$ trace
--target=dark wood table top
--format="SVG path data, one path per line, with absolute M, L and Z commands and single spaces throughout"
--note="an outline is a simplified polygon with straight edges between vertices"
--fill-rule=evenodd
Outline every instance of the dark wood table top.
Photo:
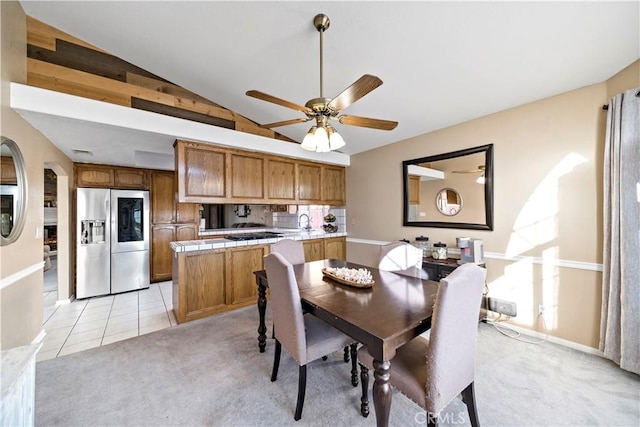
M 385 271 L 339 260 L 321 260 L 294 266 L 302 301 L 306 310 L 321 318 L 367 346 L 373 357 L 379 360 L 390 360 L 395 354 L 395 349 L 430 328 L 432 312 L 438 285 L 436 282 Z M 370 288 L 358 288 L 339 283 L 322 274 L 322 267 L 336 267 L 365 268 L 371 272 L 375 285 Z M 264 271 L 255 273 L 266 278 Z

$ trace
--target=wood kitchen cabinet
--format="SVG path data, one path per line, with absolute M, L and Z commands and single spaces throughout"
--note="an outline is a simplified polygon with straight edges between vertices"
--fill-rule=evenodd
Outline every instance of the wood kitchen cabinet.
M 163 281 L 172 279 L 172 262 L 173 252 L 169 245 L 171 241 L 193 240 L 197 239 L 198 219 L 198 213 L 199 205 L 191 203 L 176 203 L 176 198 L 174 174 L 172 171 L 163 171 L 153 170 L 151 174 L 151 184 L 150 195 L 151 213 L 150 278 L 151 282 Z
M 322 200 L 322 166 L 318 164 L 310 164 L 302 163 L 298 165 L 298 201 L 305 203 L 313 203 L 320 204 Z
M 322 204 L 341 206 L 346 204 L 345 173 L 345 168 L 341 167 L 326 165 L 322 165 Z
M 253 245 L 240 248 L 182 252 L 176 254 L 173 264 L 173 305 L 178 323 L 189 321 L 209 316 L 213 314 L 255 304 L 257 297 L 257 290 L 253 271 L 264 269 L 263 258 L 268 252 L 268 245 Z
M 346 202 L 345 167 L 302 161 L 284 157 L 246 151 L 187 141 L 177 140 L 174 145 L 176 155 L 178 194 L 178 200 L 182 202 L 238 204 L 242 203 L 269 204 L 323 204 L 344 206 Z
M 292 203 L 296 201 L 296 189 L 297 185 L 296 166 L 296 162 L 292 160 L 270 158 L 267 162 L 266 177 L 266 183 L 267 199 L 281 203 Z
M 144 169 L 91 164 L 75 164 L 75 177 L 76 187 L 101 188 L 132 189 L 149 190 L 149 171 Z
M 324 253 L 324 258 L 329 259 L 335 259 L 346 260 L 346 237 L 336 237 L 334 238 L 327 238 L 323 239 Z
M 264 185 L 264 166 L 265 160 L 261 155 L 255 154 L 250 154 L 230 153 L 230 173 L 231 177 L 230 184 L 231 188 L 229 192 L 231 198 L 240 201 L 247 199 L 250 200 L 262 200 L 265 198 Z
M 305 256 L 305 261 L 308 262 L 324 259 L 324 246 L 323 239 L 312 239 L 310 240 L 303 240 L 303 245 Z

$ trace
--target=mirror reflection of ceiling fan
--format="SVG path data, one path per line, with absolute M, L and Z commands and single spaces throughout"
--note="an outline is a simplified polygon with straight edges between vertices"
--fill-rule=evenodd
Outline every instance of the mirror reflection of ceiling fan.
M 454 173 L 480 173 L 480 172 L 484 173 L 485 169 L 485 166 L 483 165 L 479 165 L 477 169 L 463 170 L 455 170 L 451 172 Z
M 342 124 L 384 130 L 393 130 L 399 122 L 343 114 L 340 112 L 381 85 L 383 81 L 375 76 L 366 74 L 361 77 L 334 98 L 325 98 L 323 94 L 323 34 L 329 28 L 330 22 L 329 18 L 323 14 L 319 14 L 314 17 L 313 23 L 320 35 L 320 97 L 307 101 L 304 106 L 255 90 L 247 90 L 246 95 L 298 111 L 302 113 L 307 117 L 282 121 L 261 125 L 264 128 L 272 128 L 306 122 L 315 119 L 316 123 L 309 131 L 302 142 L 302 148 L 313 151 L 326 152 L 340 148 L 345 145 L 344 140 L 328 122 L 333 119 Z

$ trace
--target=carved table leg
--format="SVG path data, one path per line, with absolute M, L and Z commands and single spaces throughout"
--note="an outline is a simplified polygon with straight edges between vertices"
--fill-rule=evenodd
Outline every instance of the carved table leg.
M 354 387 L 357 387 L 358 383 L 357 358 L 357 343 L 353 343 L 349 345 L 350 349 L 350 352 L 352 364 L 351 377 L 351 382 Z
M 360 376 L 362 388 L 361 405 L 361 413 L 363 417 L 368 417 L 369 413 L 368 387 L 369 381 L 369 371 L 367 367 L 361 364 L 360 365 L 361 372 Z
M 373 360 L 374 374 L 373 397 L 376 416 L 376 422 L 378 427 L 386 427 L 389 423 L 389 417 L 392 397 L 391 388 L 388 382 L 390 376 L 389 371 L 390 365 L 390 361 L 385 361 Z
M 258 292 L 258 298 L 257 303 L 259 314 L 258 340 L 259 346 L 259 350 L 261 353 L 265 353 L 266 343 L 266 333 L 267 329 L 265 323 L 265 316 L 267 303 L 266 296 L 266 286 L 262 283 L 260 278 L 257 278 Z

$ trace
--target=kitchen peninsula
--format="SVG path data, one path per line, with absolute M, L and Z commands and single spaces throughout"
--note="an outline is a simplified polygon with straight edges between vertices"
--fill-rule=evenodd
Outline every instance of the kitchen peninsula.
M 256 303 L 257 293 L 253 271 L 264 269 L 263 258 L 268 253 L 270 245 L 284 239 L 302 240 L 304 248 L 306 261 L 330 258 L 346 260 L 346 232 L 327 233 L 321 230 L 307 230 L 274 228 L 256 228 L 246 229 L 231 228 L 200 231 L 201 240 L 176 241 L 171 243 L 173 253 L 173 310 L 179 323 L 206 317 L 221 312 L 235 309 Z

